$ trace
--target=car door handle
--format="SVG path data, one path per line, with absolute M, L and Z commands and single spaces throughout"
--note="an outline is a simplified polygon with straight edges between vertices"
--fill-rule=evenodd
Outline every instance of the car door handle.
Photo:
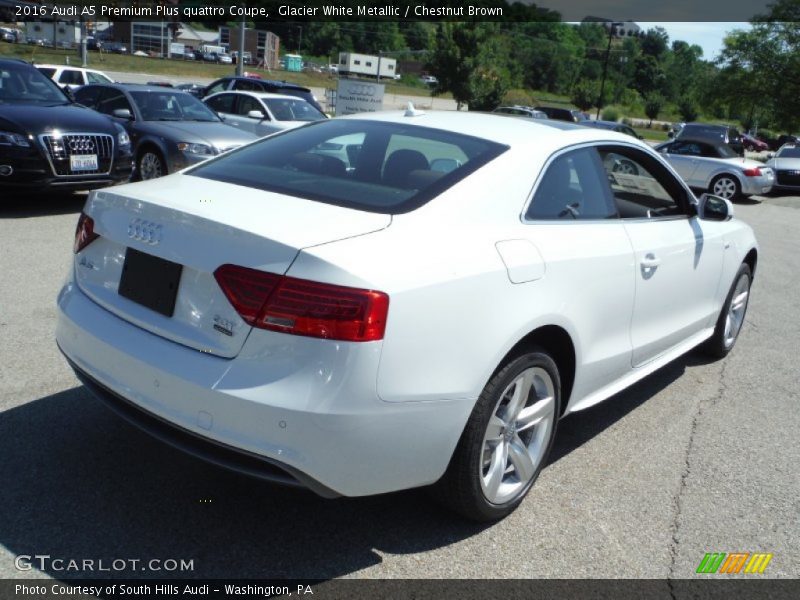
M 647 253 L 641 261 L 641 267 L 648 269 L 655 268 L 661 264 L 661 260 L 652 253 Z

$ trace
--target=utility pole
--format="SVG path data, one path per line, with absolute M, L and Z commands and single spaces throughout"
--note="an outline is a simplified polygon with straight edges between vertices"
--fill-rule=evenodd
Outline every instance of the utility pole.
M 88 56 L 87 47 L 87 32 L 86 23 L 81 16 L 80 23 L 80 31 L 81 39 L 80 44 L 81 62 L 81 66 L 86 69 L 87 66 L 87 54 Z
M 243 15 L 240 23 L 239 34 L 239 46 L 236 67 L 236 75 L 240 77 L 244 75 L 244 56 L 246 29 L 246 25 L 245 16 Z
M 596 119 L 599 119 L 603 101 L 604 90 L 606 79 L 611 46 L 612 38 L 617 26 L 622 26 L 623 23 L 614 22 L 609 24 L 609 34 L 607 48 L 604 62 L 600 93 L 598 98 Z

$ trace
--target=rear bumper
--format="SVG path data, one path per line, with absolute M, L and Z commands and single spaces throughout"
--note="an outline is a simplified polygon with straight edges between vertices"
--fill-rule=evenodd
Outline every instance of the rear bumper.
M 224 468 L 282 485 L 297 487 L 306 487 L 324 497 L 333 498 L 340 495 L 298 471 L 277 461 L 238 449 L 192 433 L 152 414 L 108 389 L 77 366 L 65 354 L 65 357 L 78 378 L 90 392 L 119 416 L 159 440 L 196 457 Z
M 775 180 L 774 178 L 769 178 L 762 176 L 758 177 L 742 177 L 742 193 L 748 195 L 757 195 L 767 193 L 773 188 Z
M 384 402 L 377 397 L 376 384 L 381 343 L 346 343 L 254 330 L 235 359 L 221 358 L 174 343 L 135 326 L 105 310 L 82 293 L 70 278 L 58 297 L 57 343 L 83 382 L 116 411 L 156 437 L 213 463 L 280 483 L 305 486 L 324 496 L 363 496 L 432 484 L 444 473 L 473 405 L 472 401 Z

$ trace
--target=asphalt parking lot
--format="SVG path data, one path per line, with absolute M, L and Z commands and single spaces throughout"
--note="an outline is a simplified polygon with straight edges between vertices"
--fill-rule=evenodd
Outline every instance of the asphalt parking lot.
M 54 346 L 55 298 L 71 259 L 73 232 L 84 196 L 0 198 L 0 456 L 0 578 L 72 577 L 93 575 L 50 568 L 17 571 L 14 556 L 44 554 L 63 559 L 193 559 L 193 572 L 172 574 L 193 577 L 427 578 L 546 577 L 692 578 L 705 552 L 773 552 L 765 577 L 800 577 L 800 403 L 798 364 L 800 277 L 800 197 L 773 196 L 736 204 L 736 214 L 754 227 L 762 248 L 748 316 L 736 349 L 724 362 L 709 362 L 697 353 L 688 355 L 603 404 L 563 420 L 550 463 L 519 511 L 492 527 L 468 524 L 434 505 L 421 490 L 369 498 L 324 500 L 305 492 L 278 488 L 209 466 L 160 444 L 118 419 L 81 387 Z M 154 577 L 166 574 L 126 570 L 101 576 Z

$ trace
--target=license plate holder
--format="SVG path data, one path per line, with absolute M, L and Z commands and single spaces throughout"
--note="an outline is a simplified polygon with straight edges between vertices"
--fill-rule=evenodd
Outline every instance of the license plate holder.
M 98 170 L 98 158 L 96 154 L 89 155 L 70 155 L 70 169 L 74 172 Z
M 127 248 L 125 258 L 118 288 L 119 295 L 168 317 L 173 316 L 179 284 L 182 271 L 182 265 L 139 251 L 133 248 Z

